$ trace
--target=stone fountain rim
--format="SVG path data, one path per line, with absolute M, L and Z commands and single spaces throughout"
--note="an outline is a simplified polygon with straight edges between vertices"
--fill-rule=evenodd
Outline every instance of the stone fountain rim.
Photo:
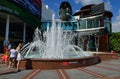
M 35 60 L 38 61 L 36 60 L 45 61 L 63 61 L 64 60 L 65 61 L 74 60 L 72 61 L 77 60 L 83 60 L 92 58 L 96 58 L 100 56 L 95 55 L 97 56 L 91 56 L 80 58 L 82 57 L 76 58 L 65 58 L 61 59 L 60 57 L 60 59 L 56 58 L 26 58 L 22 60 Z

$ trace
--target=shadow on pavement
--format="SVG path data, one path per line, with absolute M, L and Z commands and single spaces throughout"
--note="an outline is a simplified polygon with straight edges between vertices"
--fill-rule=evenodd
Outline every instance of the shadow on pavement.
M 16 69 L 10 69 L 2 72 L 0 72 L 0 75 L 13 74 L 20 72 L 22 70 L 16 71 Z

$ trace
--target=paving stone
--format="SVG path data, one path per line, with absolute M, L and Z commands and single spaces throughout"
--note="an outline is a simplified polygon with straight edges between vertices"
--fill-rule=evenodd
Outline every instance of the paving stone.
M 34 79 L 120 79 L 120 59 L 116 60 L 106 61 L 102 61 L 101 63 L 91 66 L 79 68 L 71 69 L 60 69 L 48 70 L 32 69 L 22 70 L 18 72 L 17 73 L 15 68 L 11 69 L 7 69 L 9 68 L 5 65 L 4 64 L 0 64 L 0 79 L 31 79 L 29 78 Z

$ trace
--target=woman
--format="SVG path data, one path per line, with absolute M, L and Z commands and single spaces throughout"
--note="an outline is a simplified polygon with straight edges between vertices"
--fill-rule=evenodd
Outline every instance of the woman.
M 13 47 L 10 51 L 10 55 L 9 64 L 9 68 L 14 67 L 15 67 L 15 63 L 17 56 L 17 52 Z
M 17 71 L 19 71 L 19 67 L 20 63 L 23 58 L 20 52 L 21 46 L 22 48 L 22 43 L 19 43 L 16 49 L 17 53 L 18 51 L 17 58 Z

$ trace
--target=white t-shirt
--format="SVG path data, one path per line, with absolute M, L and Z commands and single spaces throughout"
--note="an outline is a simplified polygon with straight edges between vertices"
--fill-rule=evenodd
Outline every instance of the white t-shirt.
M 11 49 L 10 52 L 10 58 L 15 57 L 16 59 L 17 55 L 17 51 L 15 49 Z

